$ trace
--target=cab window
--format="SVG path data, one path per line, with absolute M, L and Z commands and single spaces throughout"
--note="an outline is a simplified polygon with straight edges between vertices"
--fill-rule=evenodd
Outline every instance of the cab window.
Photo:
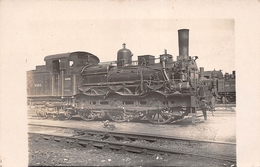
M 52 67 L 53 73 L 59 73 L 60 71 L 60 60 L 53 60 L 52 63 Z
M 69 66 L 72 68 L 74 65 L 74 61 L 70 60 L 69 62 Z

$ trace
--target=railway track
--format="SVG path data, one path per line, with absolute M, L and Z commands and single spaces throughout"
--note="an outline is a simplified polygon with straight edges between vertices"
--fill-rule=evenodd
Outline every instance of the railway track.
M 215 104 L 215 107 L 225 107 L 229 108 L 232 107 L 236 107 L 236 104 Z
M 159 140 L 176 141 L 186 142 L 190 145 L 195 144 L 202 143 L 227 145 L 235 147 L 236 144 L 231 142 L 215 141 L 207 140 L 201 140 L 177 137 L 161 135 L 153 135 L 142 133 L 117 132 L 86 129 L 76 128 L 71 128 L 60 126 L 41 125 L 33 124 L 27 124 L 30 126 L 34 126 L 49 128 L 54 128 L 71 129 L 77 134 L 73 136 L 58 135 L 54 134 L 47 134 L 41 133 L 29 132 L 29 135 L 37 135 L 41 139 L 65 143 L 70 143 L 70 144 L 74 143 L 80 145 L 84 147 L 95 147 L 105 149 L 120 151 L 124 151 L 136 153 L 151 154 L 172 154 L 185 155 L 196 156 L 215 159 L 232 162 L 236 162 L 236 158 L 232 156 L 222 155 L 204 154 L 185 151 L 176 150 L 172 149 L 167 149 L 160 147 L 156 147 L 143 144 L 141 145 L 123 142 L 121 141 L 128 141 L 143 140 L 149 142 L 154 142 Z M 115 140 L 112 141 L 106 140 L 111 138 Z
M 33 124 L 27 124 L 30 126 L 36 126 L 54 128 L 58 128 L 69 129 L 73 130 L 77 133 L 81 135 L 85 135 L 94 136 L 94 135 L 98 136 L 104 136 L 124 139 L 135 140 L 140 140 L 153 141 L 153 142 L 157 140 L 169 140 L 173 141 L 174 140 L 185 141 L 191 143 L 205 143 L 220 144 L 231 145 L 235 146 L 237 144 L 233 142 L 216 141 L 210 140 L 202 140 L 187 138 L 183 138 L 174 136 L 158 135 L 154 135 L 143 133 L 124 132 L 106 131 L 97 130 L 82 128 L 72 128 L 61 126 L 57 126 Z

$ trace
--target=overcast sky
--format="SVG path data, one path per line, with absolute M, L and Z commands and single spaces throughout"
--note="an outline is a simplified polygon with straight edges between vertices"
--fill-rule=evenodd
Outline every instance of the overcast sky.
M 205 67 L 205 70 L 221 69 L 228 72 L 232 72 L 235 68 L 234 41 L 234 20 L 226 19 L 153 19 L 86 19 L 83 17 L 82 19 L 68 20 L 51 20 L 46 20 L 36 19 L 28 22 L 28 28 L 23 32 L 26 34 L 27 44 L 33 47 L 28 47 L 26 55 L 28 69 L 32 68 L 36 65 L 43 64 L 43 59 L 45 55 L 77 51 L 85 51 L 90 52 L 98 56 L 101 61 L 109 61 L 116 60 L 117 51 L 122 48 L 122 44 L 127 43 L 126 47 L 132 51 L 134 55 L 133 59 L 137 59 L 137 55 L 150 54 L 157 56 L 164 53 L 164 49 L 167 49 L 168 53 L 173 54 L 175 61 L 178 54 L 178 30 L 183 28 L 190 29 L 190 55 L 196 55 L 199 57 L 198 62 L 199 66 Z
M 89 3 L 80 2 L 76 3 L 69 3 L 65 1 L 64 3 L 49 3 L 47 1 L 44 3 L 39 2 L 31 3 L 19 3 L 15 5 L 9 4 L 10 6 L 7 11 L 7 19 L 4 23 L 9 41 L 11 43 L 6 43 L 10 49 L 9 54 L 22 57 L 25 59 L 26 70 L 34 69 L 36 65 L 44 64 L 43 58 L 48 55 L 76 51 L 85 51 L 90 52 L 98 56 L 102 62 L 116 60 L 116 54 L 118 50 L 122 48 L 122 43 L 127 43 L 126 47 L 134 53 L 133 59 L 137 59 L 137 55 L 148 54 L 158 56 L 163 53 L 166 48 L 168 53 L 172 54 L 175 60 L 178 53 L 178 41 L 177 30 L 184 28 L 190 30 L 190 45 L 189 54 L 198 56 L 198 65 L 206 70 L 222 70 L 226 72 L 232 72 L 235 68 L 235 28 L 235 20 L 227 18 L 218 19 L 214 18 L 197 18 L 181 19 L 174 15 L 169 15 L 169 12 L 174 12 L 176 7 L 171 3 L 158 3 L 161 7 L 156 9 L 156 3 L 147 3 L 143 11 L 135 8 L 138 7 L 129 1 L 122 3 L 115 2 L 105 4 L 109 6 L 114 5 L 114 9 L 111 13 L 111 8 L 97 7 L 97 3 L 89 1 Z M 111 15 L 115 17 L 108 17 Z

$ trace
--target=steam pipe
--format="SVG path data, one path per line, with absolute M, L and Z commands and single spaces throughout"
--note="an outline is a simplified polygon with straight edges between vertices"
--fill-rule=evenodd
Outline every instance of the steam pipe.
M 166 72 L 166 68 L 167 54 L 167 50 L 165 50 L 165 54 L 160 56 L 160 60 L 162 67 L 162 72 L 163 76 L 166 81 L 169 81 L 169 78 Z
M 75 73 L 73 76 L 73 94 L 74 96 L 77 92 L 77 79 Z
M 64 95 L 64 70 L 62 70 L 61 73 L 61 97 L 65 96 Z
M 202 79 L 204 76 L 204 67 L 200 67 L 200 78 Z

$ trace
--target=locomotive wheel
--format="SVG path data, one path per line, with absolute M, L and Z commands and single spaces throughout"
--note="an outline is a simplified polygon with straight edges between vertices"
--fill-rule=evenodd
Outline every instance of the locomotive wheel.
M 41 110 L 40 114 L 41 118 L 46 119 L 48 118 L 48 114 L 43 110 Z
M 68 111 L 66 113 L 65 111 L 64 117 L 66 120 L 70 120 L 72 118 L 72 114 Z
M 127 117 L 125 117 L 124 113 L 120 111 L 118 112 L 110 112 L 108 113 L 107 111 L 107 114 L 111 120 L 115 121 L 116 122 L 125 122 L 129 120 Z
M 35 108 L 36 112 L 36 115 L 44 119 L 47 119 L 48 118 L 48 114 L 46 113 L 45 108 L 41 107 L 37 107 Z
M 184 118 L 185 114 L 186 108 L 181 108 L 176 110 L 182 113 L 180 116 L 172 116 L 171 119 L 172 117 L 172 122 L 175 122 L 179 120 Z
M 84 120 L 87 121 L 91 121 L 95 119 L 97 117 L 90 112 L 79 112 L 79 116 Z
M 84 98 L 79 99 L 79 103 L 78 104 L 79 108 L 83 108 L 82 109 L 78 111 L 78 115 L 84 120 L 87 121 L 91 121 L 95 119 L 96 117 L 91 111 L 88 106 L 88 104 L 87 100 L 83 97 Z M 94 90 L 93 92 L 95 92 Z
M 227 96 L 226 99 L 227 102 L 230 103 L 235 103 L 236 101 L 236 100 L 235 96 Z
M 227 98 L 223 96 L 222 99 L 222 103 L 224 104 L 228 104 Z
M 162 111 L 155 111 L 157 112 L 152 111 L 152 113 L 148 113 L 146 117 L 147 117 L 147 118 L 151 123 L 158 124 L 162 124 L 169 123 L 172 119 L 172 117 L 167 116 L 162 113 Z
M 41 111 L 39 107 L 35 107 L 35 111 L 37 116 L 40 117 L 41 117 L 40 113 Z
M 64 114 L 59 115 L 59 119 L 62 120 L 70 120 L 72 117 L 72 115 L 68 109 L 65 109 L 65 110 Z

